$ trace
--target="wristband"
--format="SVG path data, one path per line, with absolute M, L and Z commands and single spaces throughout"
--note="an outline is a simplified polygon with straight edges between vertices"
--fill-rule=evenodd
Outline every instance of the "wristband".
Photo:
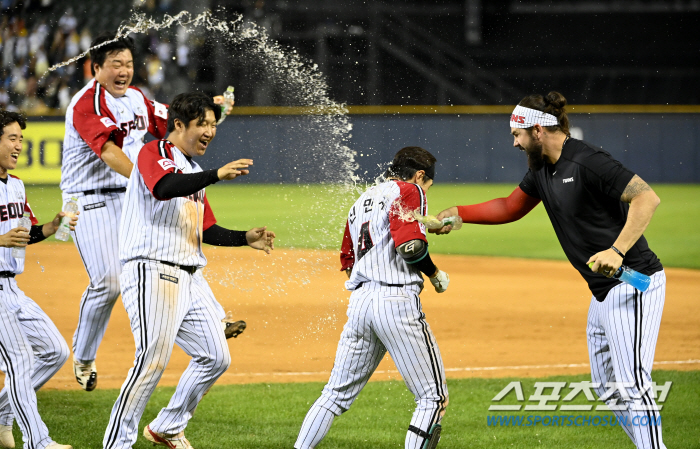
M 611 249 L 617 253 L 620 256 L 624 259 L 625 258 L 625 254 L 624 254 L 614 246 L 611 246 Z

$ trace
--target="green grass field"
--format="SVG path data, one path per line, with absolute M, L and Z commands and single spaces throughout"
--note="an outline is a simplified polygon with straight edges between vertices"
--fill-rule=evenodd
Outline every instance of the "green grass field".
M 186 432 L 189 440 L 198 449 L 247 448 L 291 448 L 307 410 L 320 393 L 323 383 L 303 383 L 299 384 L 256 384 L 214 387 L 201 403 Z M 491 401 L 510 381 L 519 379 L 463 379 L 449 381 L 450 402 L 443 423 L 443 436 L 439 448 L 577 448 L 616 449 L 633 447 L 621 427 L 571 426 L 498 427 L 487 425 L 487 416 L 524 415 L 613 416 L 610 412 L 489 412 L 488 407 L 495 403 Z M 401 381 L 370 382 L 350 410 L 335 420 L 330 432 L 319 448 L 374 448 L 402 448 L 406 430 L 414 407 L 412 396 Z M 88 394 L 82 391 L 40 391 L 38 395 L 41 412 L 55 440 L 71 444 L 77 449 L 102 447 L 101 443 L 117 390 L 98 390 Z M 670 381 L 673 385 L 662 410 L 664 441 L 668 448 L 700 448 L 700 423 L 697 418 L 700 381 L 700 372 L 656 371 L 654 378 L 658 385 Z M 539 380 L 572 382 L 591 380 L 588 375 L 522 380 L 525 402 L 517 403 L 513 391 L 500 403 L 507 404 L 535 404 L 526 400 L 535 391 L 534 382 Z M 140 430 L 155 417 L 160 408 L 166 405 L 174 388 L 158 388 L 148 405 L 140 426 Z M 152 447 L 141 436 L 134 449 Z M 589 405 L 581 393 L 571 404 Z M 568 385 L 562 391 L 562 398 L 570 391 Z M 15 425 L 16 441 L 20 441 L 19 431 Z M 562 401 L 552 403 L 562 405 Z
M 266 225 L 277 233 L 277 246 L 283 247 L 338 249 L 347 212 L 358 194 L 335 187 L 316 185 L 240 185 L 230 184 L 207 187 L 207 195 L 218 220 L 222 226 L 238 229 L 248 229 L 255 226 Z M 498 256 L 544 259 L 566 259 L 543 207 L 541 204 L 519 222 L 498 226 L 470 225 L 447 236 L 430 236 L 431 251 L 435 253 Z M 662 201 L 645 235 L 664 265 L 672 267 L 700 268 L 700 234 L 697 230 L 700 222 L 700 185 L 654 185 L 655 189 Z M 438 184 L 428 192 L 430 212 L 434 214 L 454 204 L 471 204 L 510 194 L 515 185 L 487 184 Z M 54 186 L 28 186 L 28 199 L 42 222 L 47 221 L 61 206 L 60 191 Z

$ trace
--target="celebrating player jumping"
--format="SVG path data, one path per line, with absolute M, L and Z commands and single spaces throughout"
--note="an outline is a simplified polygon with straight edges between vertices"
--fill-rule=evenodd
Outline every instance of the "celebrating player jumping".
M 112 42 L 114 35 L 107 33 L 96 38 L 91 45 L 91 69 L 94 76 L 83 89 L 74 96 L 66 113 L 66 130 L 63 147 L 61 187 L 65 203 L 75 196 L 83 217 L 73 236 L 75 243 L 88 274 L 90 282 L 81 299 L 79 319 L 73 339 L 74 373 L 79 384 L 87 391 L 92 391 L 97 384 L 96 354 L 105 332 L 113 307 L 120 292 L 119 279 L 121 268 L 118 258 L 118 227 L 128 179 L 147 133 L 159 138 L 165 137 L 168 115 L 168 106 L 147 99 L 139 89 L 130 85 L 134 74 L 134 44 L 131 38 L 125 37 Z M 227 336 L 235 336 L 245 328 L 245 322 L 238 321 L 227 332 Z
M 347 270 L 350 278 L 345 285 L 352 292 L 348 310 L 348 321 L 343 329 L 330 379 L 306 416 L 295 445 L 296 449 L 315 448 L 327 434 L 335 417 L 347 411 L 388 351 L 411 392 L 415 395 L 416 407 L 404 442 L 407 449 L 434 448 L 439 441 L 440 424 L 448 399 L 443 363 L 436 341 L 422 311 L 419 295 L 423 288 L 422 272 L 427 275 L 438 293 L 444 292 L 450 283 L 447 274 L 436 267 L 430 258 L 424 226 L 413 220 L 412 212 L 417 209 L 424 216 L 427 212 L 426 193 L 433 183 L 436 158 L 420 147 L 405 147 L 397 153 L 387 174 L 390 180 L 368 189 L 355 203 L 349 213 L 341 251 L 342 270 Z
M 459 214 L 465 223 L 500 224 L 521 219 L 542 200 L 567 258 L 585 279 L 593 295 L 588 314 L 587 336 L 592 378 L 599 396 L 603 396 L 608 382 L 617 382 L 628 387 L 629 397 L 622 397 L 618 391 L 605 401 L 625 425 L 624 429 L 638 448 L 664 448 L 659 417 L 651 387 L 651 373 L 665 296 L 666 278 L 661 262 L 649 248 L 643 233 L 650 221 L 660 200 L 648 184 L 601 149 L 570 136 L 565 97 L 556 92 L 551 92 L 547 96 L 531 95 L 522 99 L 511 115 L 510 126 L 515 146 L 527 154 L 529 170 L 520 184 L 510 196 L 475 205 L 453 207 L 440 213 L 438 219 Z M 627 266 L 651 277 L 651 285 L 645 293 L 612 277 L 623 263 Z M 659 425 L 633 426 L 640 418 Z M 449 231 L 448 226 L 437 233 Z
M 231 360 L 221 320 L 225 314 L 200 271 L 207 262 L 202 250 L 202 243 L 221 246 L 249 246 L 269 253 L 273 248 L 275 234 L 263 227 L 244 231 L 227 230 L 217 225 L 205 194 L 205 187 L 221 180 L 229 180 L 248 173 L 252 160 L 240 159 L 217 169 L 203 171 L 192 158 L 203 155 L 214 137 L 222 109 L 202 93 L 179 94 L 171 103 L 168 121 L 169 139 L 150 142 L 141 150 L 127 188 L 119 235 L 119 258 L 124 265 L 121 277 L 122 297 L 137 345 L 134 366 L 130 371 L 113 408 L 103 442 L 105 449 L 130 449 L 136 440 L 138 425 L 146 405 L 168 362 L 175 343 L 193 358 L 182 377 L 170 402 L 144 430 L 144 436 L 151 442 L 171 448 L 191 449 L 183 431 L 202 397 L 230 365 Z

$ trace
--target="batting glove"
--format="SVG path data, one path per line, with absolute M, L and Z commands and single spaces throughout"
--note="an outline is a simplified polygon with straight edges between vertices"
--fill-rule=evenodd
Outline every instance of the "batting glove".
M 449 275 L 445 272 L 439 269 L 438 272 L 434 277 L 429 277 L 431 283 L 434 287 L 437 293 L 442 293 L 446 291 L 448 287 L 450 281 L 449 279 Z

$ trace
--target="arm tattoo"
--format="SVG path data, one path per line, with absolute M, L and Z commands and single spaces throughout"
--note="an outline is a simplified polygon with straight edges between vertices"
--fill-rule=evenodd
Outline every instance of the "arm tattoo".
M 650 186 L 638 176 L 634 175 L 624 190 L 621 196 L 621 201 L 628 203 L 632 202 L 632 199 L 643 192 L 652 190 Z

